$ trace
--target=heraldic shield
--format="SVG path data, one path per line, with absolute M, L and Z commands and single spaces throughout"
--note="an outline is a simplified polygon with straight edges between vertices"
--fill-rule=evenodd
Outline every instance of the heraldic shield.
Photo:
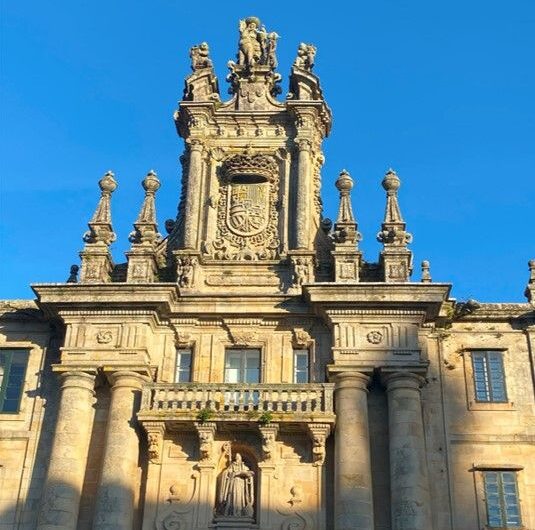
M 226 222 L 229 230 L 238 235 L 244 237 L 257 235 L 267 228 L 270 216 L 270 203 L 269 199 L 270 185 L 267 181 L 258 183 L 232 183 L 227 198 L 227 203 Z

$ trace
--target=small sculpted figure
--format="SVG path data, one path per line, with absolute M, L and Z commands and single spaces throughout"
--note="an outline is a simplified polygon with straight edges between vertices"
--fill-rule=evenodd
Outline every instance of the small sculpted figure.
M 211 68 L 213 65 L 211 60 L 209 56 L 209 47 L 206 42 L 202 42 L 201 44 L 194 46 L 190 49 L 191 67 L 193 71 L 194 71 L 206 68 Z
M 308 71 L 311 71 L 314 65 L 315 58 L 316 52 L 316 47 L 312 45 L 301 43 L 298 48 L 297 56 L 294 62 L 294 66 L 301 68 Z
M 222 473 L 220 482 L 219 501 L 219 509 L 220 515 L 232 517 L 252 517 L 254 513 L 254 474 L 243 461 L 240 453 L 236 453 L 234 459 Z
M 261 59 L 265 48 L 263 45 L 268 37 L 264 29 L 260 30 L 260 20 L 256 17 L 249 17 L 246 19 L 240 21 L 240 34 L 239 45 L 238 64 L 251 67 L 258 63 Z

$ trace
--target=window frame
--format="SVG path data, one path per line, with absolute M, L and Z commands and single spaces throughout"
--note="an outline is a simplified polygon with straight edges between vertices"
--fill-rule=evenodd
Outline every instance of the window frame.
M 183 383 L 192 383 L 193 370 L 194 350 L 193 346 L 187 346 L 177 346 L 175 356 L 174 371 L 173 378 L 174 382 L 178 384 Z M 179 362 L 179 357 L 181 354 L 181 352 L 189 352 L 190 359 L 189 368 L 188 381 L 180 381 L 178 377 L 177 377 L 180 371 Z
M 480 350 L 472 350 L 470 354 L 472 366 L 472 377 L 474 388 L 474 398 L 477 403 L 508 403 L 507 381 L 505 371 L 504 354 L 503 350 L 488 349 Z M 498 392 L 493 382 L 495 378 L 492 369 L 492 364 L 491 355 L 496 353 L 499 360 L 499 365 L 501 372 L 501 377 L 503 389 L 503 399 L 496 399 L 494 395 Z M 483 359 L 485 384 L 487 391 L 488 399 L 483 399 L 478 396 L 477 381 L 476 357 Z
M 9 355 L 9 360 L 6 365 L 7 367 L 2 376 L 2 380 L 0 386 L 0 415 L 16 415 L 21 412 L 27 373 L 30 357 L 31 348 L 4 347 L 0 349 L 0 354 Z M 3 410 L 4 404 L 6 400 L 6 391 L 9 384 L 11 373 L 11 369 L 13 365 L 13 355 L 16 353 L 25 353 L 24 366 L 21 376 L 21 382 L 18 394 L 16 410 Z
M 292 374 L 292 382 L 295 384 L 307 384 L 311 382 L 311 353 L 310 348 L 304 347 L 293 347 L 292 352 L 293 371 Z M 307 362 L 306 367 L 306 382 L 301 382 L 297 381 L 297 373 L 303 373 L 303 370 L 299 370 L 297 366 L 297 358 L 300 354 L 304 356 L 306 355 Z
M 243 347 L 229 346 L 225 348 L 224 353 L 223 378 L 225 383 L 232 384 L 258 384 L 262 383 L 263 371 L 262 360 L 263 362 L 262 348 L 253 346 L 249 347 Z M 239 381 L 233 382 L 227 380 L 228 370 L 236 369 L 227 366 L 229 354 L 234 352 L 238 352 L 242 353 L 247 352 L 257 352 L 258 356 L 258 374 L 257 381 L 252 382 L 244 381 Z M 240 362 L 239 375 L 238 379 L 242 378 L 250 368 L 247 368 L 247 363 L 242 355 Z
M 508 352 L 507 348 L 489 346 L 491 347 L 464 347 L 460 353 L 464 369 L 467 409 L 471 411 L 512 411 L 516 410 L 516 406 L 513 400 L 515 387 L 507 388 L 508 374 Z M 505 389 L 505 394 L 508 401 L 477 401 L 476 396 L 475 377 L 473 360 L 473 353 L 490 352 L 500 352 L 502 359 L 502 365 Z
M 522 512 L 520 504 L 519 483 L 517 470 L 511 469 L 483 469 L 481 471 L 483 486 L 486 522 L 486 527 L 490 529 L 523 529 L 522 516 Z M 508 522 L 508 513 L 507 492 L 505 491 L 504 474 L 513 475 L 514 481 L 514 492 L 518 517 L 518 524 L 511 526 Z M 491 519 L 489 499 L 489 490 L 488 486 L 490 482 L 488 478 L 491 474 L 495 474 L 497 478 L 496 483 L 500 516 L 500 521 L 499 525 L 491 525 L 490 519 Z

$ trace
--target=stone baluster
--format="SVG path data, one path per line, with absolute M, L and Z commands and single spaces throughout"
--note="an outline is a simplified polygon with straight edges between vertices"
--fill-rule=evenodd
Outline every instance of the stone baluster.
M 310 204 L 309 182 L 311 178 L 310 158 L 311 144 L 310 140 L 306 139 L 302 139 L 297 141 L 298 149 L 298 168 L 296 198 L 296 248 L 305 250 L 308 249 L 309 237 L 309 228 L 308 223 Z
M 367 392 L 368 376 L 358 372 L 346 372 L 336 375 L 335 402 L 337 419 L 335 441 L 335 530 L 373 530 L 374 526 L 370 451 L 368 419 Z
M 200 140 L 191 140 L 189 145 L 190 151 L 187 191 L 184 219 L 185 224 L 184 229 L 184 248 L 189 249 L 197 249 L 197 233 L 199 222 L 199 211 L 200 207 L 199 200 L 200 197 L 199 192 L 201 188 L 202 166 L 202 156 L 203 146 Z
M 409 372 L 396 372 L 385 377 L 388 397 L 391 482 L 392 530 L 427 530 L 432 528 L 429 488 L 425 448 L 424 430 L 422 416 L 420 388 L 425 380 L 420 376 Z
M 124 371 L 110 373 L 109 378 L 112 385 L 111 390 L 111 397 L 105 443 L 102 472 L 98 491 L 93 528 L 97 530 L 133 530 L 134 501 L 139 453 L 139 439 L 135 428 L 137 412 L 142 385 L 148 378 L 136 372 Z
M 58 415 L 48 471 L 43 493 L 42 502 L 37 528 L 41 530 L 75 530 L 77 526 L 78 513 L 86 466 L 87 457 L 93 421 L 94 385 L 96 374 L 78 371 L 61 372 L 62 384 Z

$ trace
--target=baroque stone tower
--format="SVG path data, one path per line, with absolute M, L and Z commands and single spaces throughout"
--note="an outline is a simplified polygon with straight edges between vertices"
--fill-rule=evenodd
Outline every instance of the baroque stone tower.
M 531 261 L 526 304 L 458 303 L 449 297 L 450 284 L 432 282 L 428 261 L 423 261 L 420 281 L 412 281 L 411 239 L 398 200 L 400 177 L 389 169 L 381 182 L 386 194 L 385 216 L 376 239 L 384 246 L 376 263 L 366 261 L 358 247 L 361 237 L 351 203 L 354 180 L 342 169 L 335 183 L 340 199 L 335 223 L 323 217 L 320 193 L 323 139 L 329 134 L 332 118 L 313 68 L 317 49 L 301 43 L 290 73 L 288 94 L 282 99 L 276 56 L 277 33 L 267 31 L 255 16 L 240 22 L 237 60 L 229 62 L 230 99 L 223 102 L 206 42 L 190 48 L 191 68 L 175 118 L 177 132 L 185 141 L 177 219 L 166 221 L 167 237 L 160 235 L 154 210 L 160 179 L 151 169 L 142 181 L 144 195 L 124 263 L 115 263 L 109 246 L 117 239 L 112 226 L 111 199 L 118 183 L 110 171 L 99 181 L 101 196 L 84 238 L 80 270 L 75 264 L 66 283 L 33 285 L 37 301 L 1 303 L 0 321 L 0 527 L 5 520 L 24 530 L 205 530 L 210 528 L 233 530 L 455 530 L 479 528 L 527 528 L 535 525 L 535 472 L 532 359 L 535 344 L 535 261 Z
M 323 161 L 321 145 L 331 126 L 331 113 L 324 100 L 317 76 L 312 73 L 315 48 L 303 44 L 291 70 L 290 91 L 283 103 L 275 98 L 281 91 L 275 53 L 277 34 L 260 30 L 259 21 L 253 17 L 241 22 L 237 62 L 229 61 L 230 101 L 221 102 L 218 85 L 205 42 L 191 50 L 193 73 L 187 78 L 183 99 L 175 116 L 177 131 L 185 140 L 186 151 L 182 159 L 183 168 L 182 195 L 177 219 L 167 242 L 168 264 L 176 263 L 179 285 L 207 292 L 237 288 L 258 292 L 286 291 L 297 284 L 328 276 L 330 241 L 322 224 L 320 189 L 320 171 Z

